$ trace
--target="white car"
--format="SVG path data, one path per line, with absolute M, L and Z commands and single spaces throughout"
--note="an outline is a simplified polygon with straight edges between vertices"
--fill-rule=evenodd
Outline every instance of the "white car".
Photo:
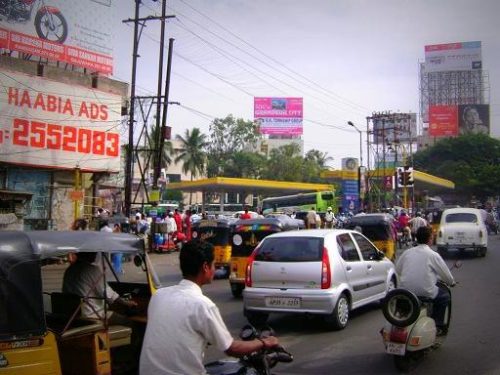
M 444 256 L 449 249 L 454 248 L 463 251 L 467 249 L 471 249 L 479 256 L 483 257 L 486 255 L 488 243 L 488 235 L 487 228 L 481 214 L 481 210 L 473 208 L 454 208 L 447 209 L 443 212 L 436 240 L 437 251 Z
M 319 229 L 290 231 L 273 234 L 264 238 L 253 252 L 248 261 L 243 295 L 244 301 L 244 314 L 253 325 L 260 325 L 265 323 L 270 313 L 303 313 L 323 315 L 329 328 L 342 329 L 347 326 L 350 310 L 383 299 L 387 292 L 396 286 L 397 279 L 393 263 L 364 236 L 357 231 L 338 229 Z

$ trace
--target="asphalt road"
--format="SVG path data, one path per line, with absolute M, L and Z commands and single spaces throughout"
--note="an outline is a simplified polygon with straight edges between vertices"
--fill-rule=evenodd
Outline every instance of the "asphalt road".
M 450 266 L 456 259 L 462 259 L 462 268 L 453 271 L 459 285 L 453 289 L 453 315 L 449 335 L 441 348 L 428 354 L 412 374 L 448 374 L 459 375 L 500 374 L 500 318 L 500 235 L 490 236 L 489 250 L 485 258 L 477 258 L 467 255 L 451 254 L 445 259 Z M 269 323 L 282 343 L 294 356 L 294 363 L 280 364 L 274 370 L 278 374 L 396 374 L 392 360 L 385 352 L 379 331 L 384 324 L 384 318 L 378 305 L 374 304 L 352 312 L 349 324 L 345 330 L 334 332 L 325 330 L 319 319 L 304 316 L 286 315 L 271 315 Z M 242 313 L 242 299 L 233 299 L 227 279 L 219 279 L 204 287 L 204 292 L 217 304 L 226 323 L 233 336 L 237 337 L 241 327 L 247 323 Z M 181 278 L 178 263 L 178 253 L 152 255 L 153 263 L 164 285 L 176 284 Z M 61 278 L 65 265 L 48 266 L 44 273 L 44 290 L 56 290 L 60 288 Z M 130 262 L 125 264 L 124 280 L 139 281 L 145 275 Z M 223 358 L 224 354 L 210 347 L 206 354 L 206 361 Z
M 500 342 L 498 338 L 500 331 L 500 288 L 500 236 L 491 236 L 488 252 L 485 258 L 476 258 L 467 254 L 461 256 L 457 253 L 452 253 L 445 259 L 450 266 L 457 259 L 462 260 L 462 268 L 453 271 L 459 285 L 453 289 L 453 301 L 452 324 L 448 337 L 441 348 L 428 354 L 412 373 L 417 374 L 500 374 Z M 379 306 L 375 304 L 352 313 L 352 318 L 346 330 L 335 332 L 326 332 L 319 320 L 303 316 L 271 315 L 269 322 L 285 347 L 294 355 L 294 362 L 289 364 L 280 364 L 274 370 L 279 374 L 396 374 L 392 359 L 385 352 L 379 332 L 385 321 Z M 212 284 L 205 287 L 205 293 L 217 303 L 229 329 L 235 337 L 246 321 L 242 314 L 242 301 L 232 298 L 227 280 L 215 280 Z M 210 347 L 207 353 L 207 361 L 225 356 Z

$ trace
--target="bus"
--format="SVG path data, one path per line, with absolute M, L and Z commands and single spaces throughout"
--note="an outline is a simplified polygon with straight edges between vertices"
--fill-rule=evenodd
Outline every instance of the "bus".
M 326 212 L 328 207 L 332 207 L 333 210 L 336 211 L 336 203 L 335 196 L 333 191 L 320 191 L 322 192 L 302 193 L 291 195 L 266 198 L 262 200 L 262 210 L 264 215 L 276 212 L 293 213 L 291 212 L 307 211 L 314 207 L 317 212 Z

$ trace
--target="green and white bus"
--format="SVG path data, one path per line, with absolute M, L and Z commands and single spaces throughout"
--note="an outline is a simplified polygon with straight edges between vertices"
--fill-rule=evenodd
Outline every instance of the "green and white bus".
M 331 206 L 335 213 L 337 205 L 334 192 L 330 191 L 320 191 L 322 192 L 302 193 L 284 196 L 266 198 L 262 200 L 262 210 L 264 215 L 276 212 L 281 212 L 290 213 L 294 212 L 307 211 L 314 207 L 317 212 L 326 212 L 327 208 Z

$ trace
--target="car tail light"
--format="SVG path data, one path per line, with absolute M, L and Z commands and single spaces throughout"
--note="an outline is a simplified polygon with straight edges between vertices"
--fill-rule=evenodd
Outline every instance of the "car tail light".
M 245 283 L 246 287 L 252 287 L 252 276 L 251 276 L 253 264 L 256 255 L 258 250 L 259 250 L 259 246 L 257 246 L 248 258 L 247 263 L 245 274 Z
M 406 328 L 398 327 L 393 326 L 390 333 L 390 341 L 393 342 L 402 343 L 406 343 L 408 336 L 408 332 Z
M 323 249 L 322 263 L 321 282 L 321 289 L 326 289 L 330 288 L 331 284 L 331 273 L 329 257 L 327 248 L 325 246 Z

